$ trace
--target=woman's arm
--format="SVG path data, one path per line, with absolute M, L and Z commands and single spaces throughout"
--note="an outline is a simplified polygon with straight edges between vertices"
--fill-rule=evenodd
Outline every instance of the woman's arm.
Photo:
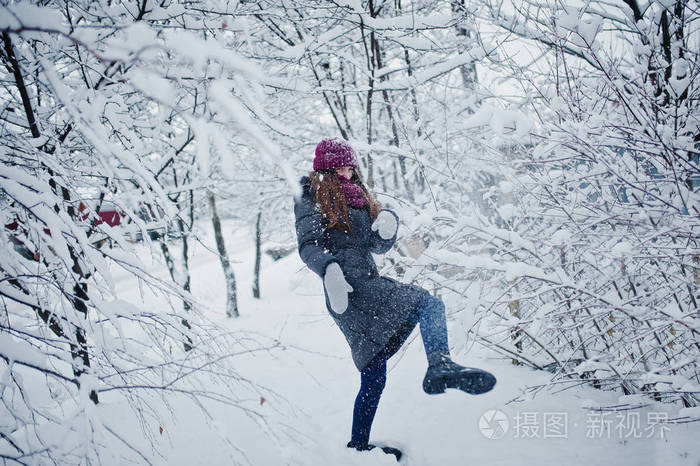
M 392 247 L 396 240 L 398 229 L 398 217 L 396 213 L 387 209 L 382 209 L 377 216 L 371 227 L 370 236 L 370 251 L 375 254 L 384 254 Z
M 316 208 L 311 197 L 305 194 L 299 201 L 295 200 L 294 211 L 296 220 L 295 226 L 298 244 L 299 255 L 308 268 L 318 275 L 323 278 L 327 267 L 330 263 L 337 262 L 334 257 L 323 245 L 323 233 L 325 229 L 321 213 Z

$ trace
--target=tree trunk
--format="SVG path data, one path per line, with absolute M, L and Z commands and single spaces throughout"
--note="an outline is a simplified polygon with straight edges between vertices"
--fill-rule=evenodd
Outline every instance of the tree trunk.
M 226 317 L 238 317 L 239 313 L 237 304 L 236 283 L 234 272 L 229 261 L 225 246 L 221 225 L 216 206 L 214 193 L 208 193 L 208 200 L 217 249 L 219 256 L 226 283 L 226 292 L 227 296 L 226 313 Z
M 382 88 L 382 95 L 392 131 L 392 137 L 389 144 L 398 148 L 400 144 L 398 130 L 393 111 L 391 99 L 387 90 Z M 398 159 L 401 172 L 401 180 L 403 181 L 406 194 L 411 202 L 415 201 L 414 191 L 410 183 L 409 177 L 407 175 L 405 156 L 400 154 Z M 383 53 L 378 40 L 373 40 L 375 51 L 374 55 L 377 69 L 382 69 L 384 65 L 382 59 Z M 386 82 L 386 76 L 380 77 L 380 82 Z
M 160 238 L 159 242 L 162 254 L 163 254 L 166 264 L 168 270 L 172 281 L 178 285 L 182 285 L 178 279 L 178 275 L 172 255 L 166 242 L 167 234 Z M 188 334 L 190 332 L 185 332 L 186 341 L 182 343 L 186 352 L 192 350 L 192 341 Z M 184 317 L 181 322 L 188 330 L 192 328 L 189 323 Z M 183 306 L 186 311 L 190 309 L 189 303 L 183 300 Z
M 261 211 L 259 211 L 257 216 L 256 225 L 255 250 L 255 257 L 254 274 L 253 289 L 252 289 L 254 298 L 260 298 L 260 273 L 261 251 L 261 230 L 260 226 L 261 216 Z
M 3 32 L 2 37 L 8 64 L 8 70 L 12 72 L 25 112 L 30 131 L 33 138 L 39 138 L 41 133 L 35 117 L 29 95 L 14 49 L 10 36 L 7 32 Z M 73 263 L 72 270 L 75 281 L 73 288 L 74 297 L 71 299 L 74 309 L 87 320 L 88 307 L 87 280 L 89 274 L 85 274 L 80 266 L 77 253 L 73 248 L 69 246 L 69 252 Z M 90 369 L 90 360 L 85 330 L 76 323 L 74 333 L 76 344 L 70 341 L 71 354 L 73 361 L 72 366 L 77 385 L 80 386 L 79 377 Z M 70 193 L 67 188 L 56 183 L 53 177 L 53 172 L 49 167 L 47 171 L 50 177 L 49 184 L 56 194 L 60 194 L 64 201 L 71 202 Z M 59 326 L 48 326 L 58 337 L 67 336 L 62 332 L 57 332 L 61 324 L 49 315 L 38 313 L 46 323 L 57 322 Z M 95 404 L 100 403 L 96 390 L 90 390 L 89 399 Z M 66 213 L 74 220 L 77 215 L 74 208 L 69 206 Z M 54 209 L 58 212 L 61 206 L 55 204 Z
M 467 27 L 463 26 L 464 22 L 462 16 L 466 11 L 465 0 L 452 0 L 452 15 L 455 22 L 455 33 L 459 41 L 461 42 L 459 52 L 463 51 L 469 43 L 471 39 L 471 32 Z M 478 80 L 475 63 L 460 65 L 460 72 L 464 88 L 473 91 L 476 89 L 476 84 Z M 468 109 L 469 114 L 474 112 L 470 109 Z
M 194 208 L 193 191 L 189 190 L 189 202 L 188 217 L 189 225 L 187 225 L 180 215 L 177 220 L 181 236 L 182 234 L 182 262 L 183 266 L 182 273 L 182 287 L 187 293 L 191 293 L 191 277 L 189 269 L 189 262 L 188 258 L 189 254 L 189 241 L 188 243 L 189 233 L 193 227 L 194 217 Z M 183 301 L 185 311 L 191 310 L 191 303 L 187 301 Z
M 372 136 L 373 132 L 372 107 L 375 79 L 375 61 L 373 57 L 375 36 L 373 31 L 369 33 L 370 43 L 368 48 L 364 30 L 364 24 L 361 18 L 360 23 L 360 32 L 362 39 L 366 56 L 369 79 L 368 85 L 369 89 L 366 95 L 365 111 L 366 117 L 366 134 L 368 146 L 371 147 L 373 140 Z M 368 150 L 365 157 L 367 169 L 367 174 L 365 180 L 367 185 L 371 190 L 374 186 L 373 159 L 372 160 L 371 150 Z M 377 16 L 374 10 L 372 0 L 370 0 L 368 6 L 370 14 L 373 18 Z
M 188 256 L 189 252 L 188 235 L 186 232 L 186 226 L 182 220 L 178 218 L 179 229 L 182 236 L 182 274 L 180 278 L 181 282 L 179 283 L 186 292 L 190 293 L 191 289 L 191 278 L 189 270 Z M 183 306 L 185 311 L 191 311 L 191 303 L 184 299 Z

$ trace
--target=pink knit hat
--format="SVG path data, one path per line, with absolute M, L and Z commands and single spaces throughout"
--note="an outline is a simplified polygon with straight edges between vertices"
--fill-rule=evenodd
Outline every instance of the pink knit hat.
M 346 140 L 339 138 L 327 138 L 320 141 L 316 147 L 315 152 L 315 157 L 313 163 L 313 170 L 329 170 L 346 166 L 350 166 L 354 168 L 358 168 L 355 151 Z

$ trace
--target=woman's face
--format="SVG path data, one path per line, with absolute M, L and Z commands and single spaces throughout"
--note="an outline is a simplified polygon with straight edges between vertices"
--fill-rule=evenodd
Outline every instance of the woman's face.
M 341 175 L 347 179 L 351 179 L 353 172 L 353 167 L 349 166 L 343 166 L 345 167 L 340 167 L 335 169 L 337 174 Z

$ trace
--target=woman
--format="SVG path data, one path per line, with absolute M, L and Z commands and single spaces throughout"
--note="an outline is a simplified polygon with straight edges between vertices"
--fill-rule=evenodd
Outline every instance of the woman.
M 497 383 L 495 377 L 486 371 L 461 366 L 450 360 L 444 304 L 422 288 L 379 275 L 371 253 L 383 254 L 391 248 L 397 238 L 398 218 L 393 211 L 382 209 L 360 178 L 355 151 L 344 139 L 323 139 L 316 147 L 312 173 L 301 178 L 302 194 L 294 203 L 299 254 L 306 265 L 323 279 L 326 307 L 348 341 L 354 362 L 361 375 L 361 386 L 355 401 L 351 439 L 347 446 L 360 450 L 369 450 L 375 447 L 369 441 L 370 429 L 386 379 L 386 362 L 401 346 L 418 322 L 429 365 L 422 384 L 427 394 L 443 393 L 446 388 L 456 388 L 472 394 L 486 393 Z M 401 451 L 385 446 L 384 452 L 394 454 L 400 459 Z

